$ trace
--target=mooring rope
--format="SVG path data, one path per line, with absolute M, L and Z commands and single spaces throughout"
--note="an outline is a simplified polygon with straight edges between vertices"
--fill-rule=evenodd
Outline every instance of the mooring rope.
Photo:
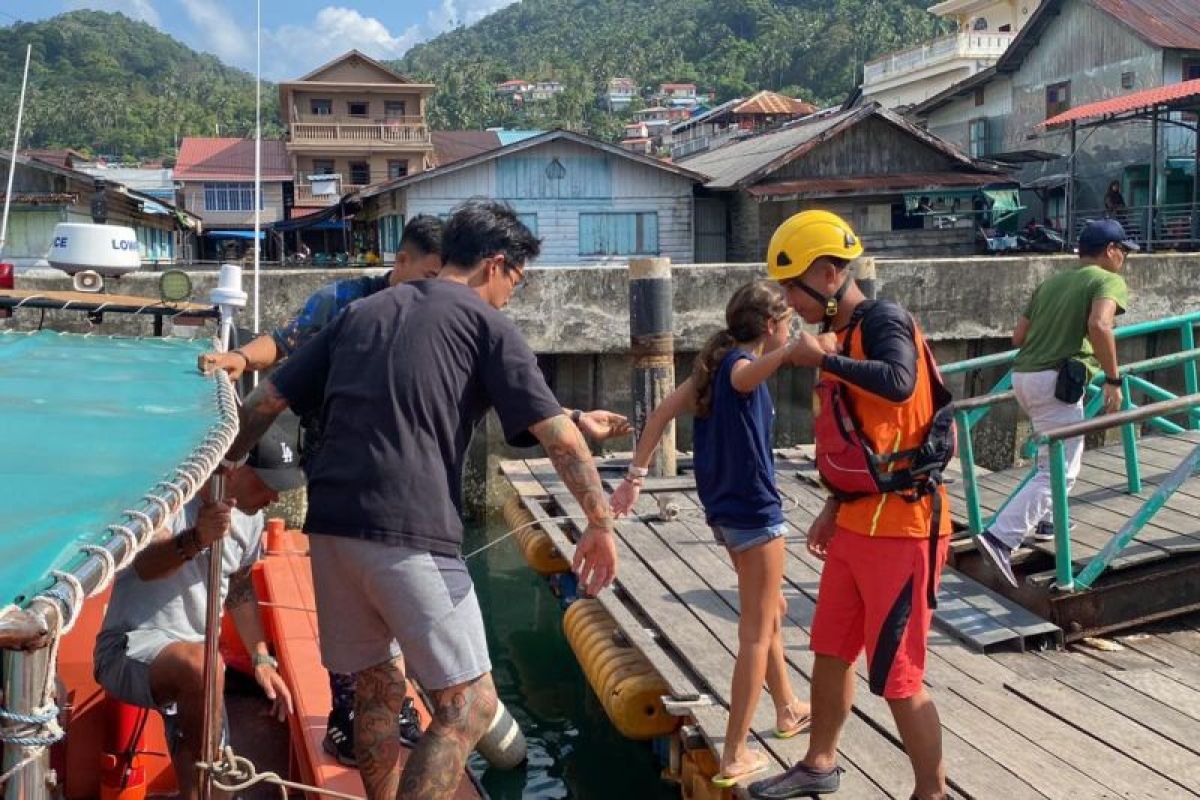
M 288 789 L 314 793 L 341 800 L 366 800 L 362 796 L 349 794 L 285 779 L 273 771 L 259 772 L 250 760 L 235 753 L 231 747 L 226 746 L 220 759 L 214 762 L 197 762 L 197 768 L 210 773 L 213 786 L 232 795 L 260 783 L 268 783 L 280 787 L 282 797 L 286 800 Z

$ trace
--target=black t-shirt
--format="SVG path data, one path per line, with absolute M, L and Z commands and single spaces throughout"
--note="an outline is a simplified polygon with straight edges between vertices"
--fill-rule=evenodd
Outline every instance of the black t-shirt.
M 563 412 L 546 383 L 533 353 L 512 322 L 465 285 L 434 279 L 394 287 L 354 303 L 284 363 L 271 379 L 298 415 L 320 410 L 322 443 L 310 467 L 306 532 L 396 542 L 447 555 L 457 555 L 462 545 L 461 483 L 464 455 L 473 430 L 489 408 L 495 407 L 507 439 L 520 442 L 532 425 Z

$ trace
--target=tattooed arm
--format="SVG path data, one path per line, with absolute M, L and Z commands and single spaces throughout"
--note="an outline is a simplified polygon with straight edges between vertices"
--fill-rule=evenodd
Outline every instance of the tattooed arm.
M 225 603 L 239 635 L 252 659 L 258 656 L 269 656 L 270 654 L 258 609 L 258 600 L 253 582 L 251 568 L 245 567 L 231 574 Z M 286 683 L 275 667 L 268 663 L 256 663 L 253 669 L 254 677 L 272 704 L 272 714 L 282 722 L 292 710 L 292 699 Z
M 616 574 L 617 556 L 611 511 L 597 470 L 582 434 L 566 415 L 559 415 L 533 425 L 530 430 L 547 452 L 558 474 L 587 515 L 587 527 L 583 536 L 578 542 L 572 567 L 580 577 L 587 593 L 594 596 L 610 584 Z
M 239 461 L 246 455 L 266 432 L 274 421 L 288 406 L 288 402 L 280 393 L 271 379 L 264 379 L 246 399 L 239 411 L 239 431 L 225 458 L 231 461 Z

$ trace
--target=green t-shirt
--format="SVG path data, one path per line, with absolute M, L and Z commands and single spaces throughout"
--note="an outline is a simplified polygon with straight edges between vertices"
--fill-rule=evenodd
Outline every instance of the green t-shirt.
M 1090 378 L 1100 370 L 1087 334 L 1087 324 L 1093 302 L 1099 299 L 1110 299 L 1116 302 L 1118 314 L 1123 313 L 1128 303 L 1128 291 L 1123 278 L 1096 265 L 1085 265 L 1051 276 L 1035 290 L 1024 312 L 1030 324 L 1025 340 L 1013 364 L 1014 372 L 1032 372 L 1056 369 L 1067 359 L 1076 358 L 1087 366 Z

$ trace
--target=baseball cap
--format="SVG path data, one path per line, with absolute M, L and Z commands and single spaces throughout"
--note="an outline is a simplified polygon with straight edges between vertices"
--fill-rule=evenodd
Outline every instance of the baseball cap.
M 299 420 L 291 411 L 285 411 L 275 421 L 250 453 L 247 463 L 267 486 L 277 492 L 286 492 L 304 485 L 305 477 L 299 466 Z
M 1141 248 L 1128 237 L 1121 223 L 1114 219 L 1088 220 L 1079 236 L 1078 244 L 1080 249 L 1094 250 L 1106 246 L 1110 243 L 1116 243 L 1125 249 L 1131 251 L 1137 251 Z

